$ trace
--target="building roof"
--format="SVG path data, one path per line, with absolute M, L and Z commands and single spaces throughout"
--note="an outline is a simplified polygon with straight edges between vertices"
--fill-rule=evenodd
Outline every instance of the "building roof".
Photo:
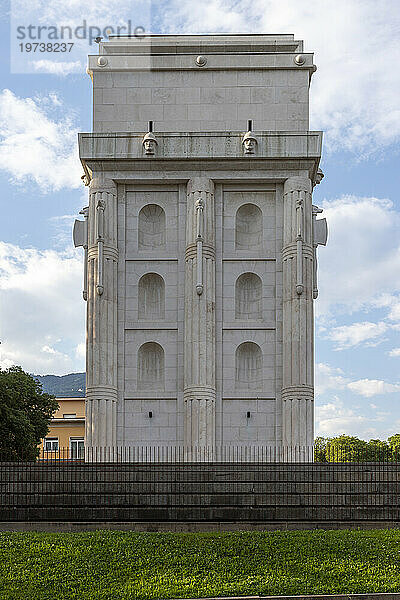
M 134 35 L 110 35 L 108 39 L 103 41 L 99 45 L 99 54 L 187 54 L 207 52 L 207 54 L 232 53 L 286 53 L 303 52 L 303 41 L 294 39 L 294 34 L 227 34 L 183 35 L 147 34 L 142 36 Z

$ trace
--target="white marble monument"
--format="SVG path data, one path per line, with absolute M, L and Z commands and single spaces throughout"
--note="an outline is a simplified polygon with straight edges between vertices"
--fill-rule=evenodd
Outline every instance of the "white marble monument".
M 314 400 L 313 302 L 317 295 L 316 246 L 326 243 L 326 221 L 316 217 L 320 210 L 312 204 L 312 189 L 324 177 L 319 169 L 322 133 L 308 130 L 309 85 L 314 71 L 313 54 L 303 52 L 303 43 L 288 35 L 154 35 L 141 38 L 115 36 L 99 44 L 99 55 L 89 57 L 88 71 L 93 83 L 93 133 L 79 134 L 79 146 L 85 184 L 89 186 L 89 206 L 82 211 L 85 220 L 75 222 L 74 244 L 85 248 L 84 295 L 87 305 L 87 344 L 86 443 L 88 447 L 178 446 L 218 448 L 230 446 L 293 447 L 313 444 Z

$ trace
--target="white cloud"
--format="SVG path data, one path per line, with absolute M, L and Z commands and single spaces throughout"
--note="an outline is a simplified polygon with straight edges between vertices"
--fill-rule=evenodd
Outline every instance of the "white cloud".
M 379 433 L 376 427 L 376 421 L 383 421 L 381 416 L 374 414 L 367 417 L 354 409 L 345 405 L 341 399 L 335 396 L 331 401 L 320 406 L 317 405 L 315 410 L 316 418 L 316 435 L 327 437 L 343 434 L 354 435 L 367 438 L 377 436 Z
M 97 0 L 95 4 L 90 0 L 46 0 L 37 0 L 33 3 L 29 0 L 13 0 L 13 17 L 37 16 L 39 18 L 35 22 L 42 24 L 61 25 L 82 25 L 84 18 L 88 26 L 115 27 L 127 18 L 131 18 L 133 28 L 140 24 L 146 26 L 146 30 L 149 31 L 149 17 L 153 3 L 149 0 Z
M 393 276 L 400 271 L 400 213 L 395 210 L 390 200 L 367 197 L 344 196 L 336 200 L 323 202 L 324 214 L 328 221 L 329 231 L 329 239 L 326 248 L 319 248 L 319 284 L 320 294 L 316 306 L 316 315 L 337 315 L 341 312 L 350 313 L 359 309 L 387 308 L 388 313 L 395 317 L 395 307 L 400 304 L 400 279 Z
M 347 384 L 347 387 L 353 392 L 368 398 L 378 395 L 392 393 L 400 391 L 400 384 L 393 384 L 380 380 L 361 379 L 357 381 L 351 382 Z
M 68 253 L 49 250 L 41 251 L 34 248 L 23 249 L 17 246 L 0 242 L 0 294 L 2 318 L 1 327 L 0 365 L 4 368 L 18 363 L 27 371 L 42 374 L 50 373 L 61 374 L 68 372 L 84 370 L 84 362 L 82 354 L 76 354 L 76 347 L 82 344 L 85 329 L 84 320 L 85 305 L 82 299 L 82 258 L 79 252 Z
M 316 396 L 320 395 L 330 389 L 336 390 L 343 389 L 349 381 L 341 369 L 332 367 L 330 365 L 322 363 L 317 363 L 315 369 L 315 392 Z
M 400 348 L 393 348 L 392 350 L 388 352 L 388 355 L 392 357 L 399 357 L 400 355 Z
M 323 2 L 316 0 L 300 3 L 296 0 L 242 0 L 238 3 L 231 0 L 210 0 L 205 11 L 203 5 L 189 0 L 170 0 L 165 10 L 159 9 L 160 30 L 171 32 L 266 32 L 293 32 L 296 39 L 304 39 L 306 51 L 314 51 L 318 71 L 314 74 L 311 89 L 311 127 L 326 130 L 326 147 L 337 150 L 345 148 L 356 152 L 369 153 L 394 142 L 400 137 L 400 111 L 398 103 L 400 92 L 400 69 L 393 69 L 392 64 L 400 61 L 400 38 L 398 34 L 400 23 L 400 3 L 396 0 L 383 0 L 377 4 L 375 0 L 338 0 L 334 2 Z
M 302 3 L 297 0 L 209 0 L 206 7 L 191 0 L 169 0 L 166 4 L 133 0 L 101 0 L 97 2 L 74 0 L 37 0 L 33 3 L 27 0 L 13 0 L 14 19 L 21 16 L 32 22 L 82 25 L 83 15 L 89 25 L 103 27 L 107 25 L 115 27 L 131 18 L 133 26 L 141 25 L 150 30 L 150 15 L 153 11 L 154 29 L 166 33 L 199 33 L 222 32 L 277 33 L 288 32 L 305 41 L 305 50 L 314 52 L 318 70 L 313 76 L 311 88 L 311 127 L 325 130 L 325 148 L 336 150 L 348 149 L 360 155 L 373 152 L 397 141 L 400 135 L 400 109 L 398 103 L 400 92 L 400 70 L 392 66 L 400 63 L 400 3 L 396 0 L 382 0 L 378 3 L 374 0 L 337 0 L 333 2 L 312 0 Z M 89 46 L 80 44 L 78 59 L 84 63 Z
M 356 394 L 369 398 L 378 395 L 386 394 L 400 391 L 400 384 L 394 384 L 386 382 L 382 380 L 362 379 L 353 381 L 346 375 L 342 369 L 323 363 L 317 363 L 315 370 L 315 393 L 317 397 L 320 396 L 329 390 L 342 390 L 346 388 Z M 376 408 L 378 407 L 370 403 L 371 407 Z M 397 355 L 400 355 L 400 348 L 399 351 Z
M 383 322 L 374 323 L 372 322 L 363 322 L 359 323 L 354 323 L 351 325 L 338 326 L 331 329 L 326 337 L 336 344 L 334 350 L 342 350 L 358 346 L 364 343 L 370 346 L 374 346 L 383 341 L 382 337 L 388 329 L 388 325 Z
M 357 401 L 348 392 L 367 398 L 400 392 L 400 384 L 393 384 L 381 380 L 363 379 L 353 381 L 340 369 L 324 363 L 316 364 L 316 379 L 315 383 L 316 401 L 315 412 L 316 434 L 328 437 L 342 434 L 355 435 L 365 439 L 373 437 L 379 437 L 383 439 L 396 432 L 398 426 L 398 422 L 393 421 L 393 409 L 383 399 L 376 403 L 371 402 L 367 405 L 359 406 Z M 344 401 L 337 393 L 341 391 L 347 395 Z M 334 395 L 329 398 L 329 390 L 334 390 Z
M 46 352 L 50 354 L 57 354 L 57 351 L 53 348 L 47 345 L 46 345 L 42 347 L 42 352 Z
M 98 36 L 105 38 L 112 33 L 133 33 L 138 26 L 149 32 L 151 28 L 152 0 L 80 0 L 13 0 L 11 14 L 11 37 L 21 39 L 25 42 L 51 42 L 53 45 L 58 42 L 67 44 L 67 51 L 47 56 L 57 60 L 44 59 L 39 52 L 26 54 L 18 52 L 17 45 L 13 51 L 12 62 L 14 72 L 29 73 L 41 72 L 61 76 L 80 71 L 83 77 L 88 54 L 97 54 L 98 48 L 94 40 Z M 56 28 L 51 34 L 51 40 L 46 37 L 49 27 Z M 39 33 L 38 27 L 42 27 Z
M 50 101 L 56 106 L 62 106 L 62 102 L 55 92 L 50 92 L 48 95 Z
M 78 159 L 77 140 L 77 129 L 74 125 L 71 118 L 62 114 L 54 119 L 46 111 L 50 113 L 55 110 L 61 113 L 61 107 L 53 100 L 58 99 L 53 93 L 52 98 L 19 98 L 9 90 L 5 89 L 0 94 L 0 168 L 8 172 L 14 182 L 21 183 L 28 181 L 33 181 L 44 191 L 59 190 L 65 187 L 70 188 L 77 188 L 81 186 L 81 167 Z M 49 109 L 49 101 L 53 107 Z
M 45 73 L 52 74 L 60 76 L 66 76 L 72 73 L 78 72 L 83 73 L 84 69 L 80 61 L 59 62 L 43 59 L 42 60 L 32 61 L 32 66 L 34 70 L 40 73 Z
M 85 360 L 86 356 L 86 344 L 83 342 L 77 345 L 75 349 L 75 355 L 77 358 Z
M 388 310 L 387 319 L 395 323 L 391 327 L 397 329 L 400 322 L 400 295 L 396 294 L 392 294 L 386 293 L 387 294 L 382 294 L 374 301 L 374 305 L 379 308 L 385 308 Z M 396 288 L 396 284 L 392 287 Z
M 52 217 L 49 220 L 53 227 L 54 233 L 52 237 L 53 247 L 57 249 L 62 250 L 66 248 L 71 247 L 73 224 L 77 217 L 76 213 L 75 215 L 60 215 Z M 84 202 L 84 204 L 87 204 L 87 196 Z

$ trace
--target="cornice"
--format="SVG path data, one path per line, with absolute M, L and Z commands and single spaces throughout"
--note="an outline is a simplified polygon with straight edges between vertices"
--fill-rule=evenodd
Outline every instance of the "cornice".
M 231 54 L 221 53 L 206 54 L 206 64 L 199 66 L 196 61 L 197 57 L 196 53 L 192 54 L 172 54 L 154 55 L 150 53 L 146 54 L 121 54 L 89 55 L 87 71 L 90 74 L 101 71 L 106 72 L 129 71 L 129 72 L 154 70 L 165 71 L 188 71 L 192 70 L 215 71 L 221 70 L 225 71 L 236 70 L 261 70 L 288 69 L 309 71 L 310 75 L 317 70 L 313 62 L 313 53 L 301 53 L 301 63 L 296 62 L 297 55 L 292 52 L 268 53 L 247 53 Z
M 85 133 L 79 133 L 79 150 L 81 159 L 124 159 L 134 158 L 142 160 L 200 158 L 208 159 L 213 158 L 245 158 L 248 162 L 262 158 L 284 158 L 321 157 L 322 132 L 318 131 L 292 132 L 294 131 L 272 131 L 254 132 L 257 142 L 255 154 L 245 156 L 242 142 L 244 132 L 156 132 L 157 148 L 155 155 L 149 156 L 145 154 L 142 143 L 144 133 L 125 132 L 105 133 L 101 132 Z
M 238 53 L 303 52 L 303 41 L 294 39 L 294 34 L 229 34 L 159 34 L 131 35 L 110 35 L 107 40 L 100 41 L 99 50 L 101 54 L 179 54 L 194 53 L 198 54 L 207 53 Z
M 79 133 L 79 154 L 84 170 L 90 180 L 92 172 L 97 170 L 111 173 L 116 171 L 149 172 L 162 172 L 198 170 L 211 171 L 245 171 L 249 173 L 259 171 L 306 171 L 313 181 L 316 175 L 322 150 L 322 131 L 290 132 L 264 131 L 255 133 L 257 141 L 255 154 L 245 156 L 242 142 L 243 132 L 156 132 L 157 146 L 155 154 L 150 156 L 145 154 L 142 143 L 143 134 L 127 132 L 113 133 Z

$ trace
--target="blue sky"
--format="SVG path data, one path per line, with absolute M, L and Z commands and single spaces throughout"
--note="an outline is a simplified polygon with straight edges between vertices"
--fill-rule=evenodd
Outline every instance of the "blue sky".
M 80 181 L 81 170 L 76 151 L 76 133 L 91 130 L 91 81 L 85 72 L 86 54 L 96 52 L 83 39 L 69 56 L 54 57 L 50 52 L 33 58 L 42 62 L 33 64 L 27 54 L 19 53 L 14 26 L 22 21 L 45 24 L 69 24 L 116 25 L 131 21 L 157 33 L 264 32 L 294 33 L 297 39 L 304 39 L 306 50 L 314 52 L 317 69 L 311 87 L 311 129 L 324 129 L 323 181 L 316 189 L 313 202 L 323 207 L 329 224 L 329 244 L 319 250 L 319 280 L 320 296 L 316 303 L 316 430 L 321 435 L 349 434 L 384 438 L 400 430 L 400 206 L 399 202 L 400 74 L 400 3 L 396 0 L 367 1 L 289 0 L 209 0 L 207 5 L 189 0 L 170 0 L 150 4 L 121 0 L 99 0 L 95 3 L 75 0 L 19 1 L 0 3 L 0 183 L 1 187 L 0 256 L 1 340 L 0 365 L 4 367 L 17 363 L 30 372 L 63 374 L 84 369 L 84 304 L 81 298 L 82 276 L 82 255 L 71 247 L 71 224 L 86 201 L 86 191 Z

